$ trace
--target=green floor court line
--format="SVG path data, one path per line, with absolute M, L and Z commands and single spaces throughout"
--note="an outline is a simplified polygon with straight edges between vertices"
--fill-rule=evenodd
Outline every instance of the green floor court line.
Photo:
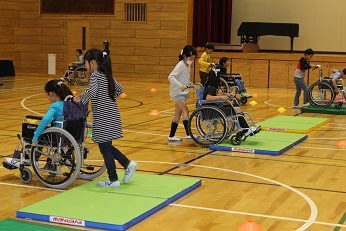
M 339 225 L 340 223 L 340 225 L 345 223 L 346 219 L 346 213 L 345 211 L 344 215 L 343 215 L 338 223 Z M 334 231 L 338 231 L 342 228 L 340 227 L 336 227 L 332 230 Z
M 262 126 L 262 130 L 274 131 L 285 132 L 301 133 L 305 133 L 305 134 L 318 127 L 328 122 L 328 118 L 316 118 L 296 116 L 276 116 L 276 117 L 269 119 L 259 123 L 258 124 Z
M 22 220 L 10 219 L 7 219 L 0 221 L 0 231 L 49 231 L 76 231 L 76 229 L 67 228 L 63 227 L 59 227 L 45 224 L 40 224 L 28 221 Z
M 334 104 L 332 104 L 332 105 L 326 108 L 316 108 L 312 106 L 302 108 L 301 111 L 301 112 L 310 113 L 330 114 L 334 114 L 345 115 L 346 113 L 346 107 L 344 104 L 340 109 L 336 109 Z
M 219 150 L 232 151 L 253 153 L 262 154 L 267 154 L 276 155 L 280 154 L 294 145 L 298 143 L 307 138 L 306 134 L 289 133 L 281 132 L 276 132 L 262 131 L 253 137 L 249 137 L 239 145 L 235 145 L 231 144 L 230 140 L 228 139 L 217 145 L 212 145 L 210 148 L 214 150 Z
M 55 221 L 63 221 L 59 218 L 64 218 L 77 220 L 81 225 L 84 221 L 86 227 L 103 228 L 110 228 L 106 225 L 115 226 L 117 230 L 122 230 L 129 227 L 155 212 L 155 208 L 160 208 L 166 206 L 167 201 L 175 200 L 197 187 L 201 184 L 201 180 L 196 178 L 157 175 L 136 173 L 130 183 L 126 184 L 121 184 L 121 188 L 109 188 L 97 186 L 97 181 L 93 181 L 69 190 L 21 209 L 17 211 L 17 217 L 54 222 Z M 119 178 L 122 180 L 123 172 L 118 172 Z M 102 180 L 107 180 L 107 177 L 103 177 Z

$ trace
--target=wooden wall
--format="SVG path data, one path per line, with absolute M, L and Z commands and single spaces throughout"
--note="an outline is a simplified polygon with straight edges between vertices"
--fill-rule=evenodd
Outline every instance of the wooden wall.
M 238 73 L 242 75 L 242 78 L 246 87 L 277 88 L 290 89 L 294 89 L 295 85 L 293 81 L 293 77 L 298 61 L 302 56 L 303 54 L 256 53 L 213 52 L 211 55 L 212 62 L 218 63 L 221 57 L 225 57 L 229 58 L 229 66 L 227 67 L 228 73 Z M 343 70 L 346 66 L 346 60 L 344 55 L 325 55 L 315 54 L 311 60 L 311 64 L 318 64 L 322 66 L 323 70 L 323 76 L 325 77 L 330 76 L 333 72 L 333 70 Z M 307 72 L 305 79 L 308 85 L 310 85 L 318 80 L 319 76 L 319 72 L 318 69 L 314 71 L 311 70 Z M 200 82 L 198 58 L 197 58 L 194 66 L 195 78 L 195 82 Z M 202 51 L 198 52 L 201 56 Z
M 13 59 L 16 73 L 48 73 L 48 54 L 56 54 L 56 66 L 58 75 L 62 75 L 71 61 L 77 59 L 74 55 L 74 50 L 81 47 L 68 46 L 73 36 L 69 30 L 69 25 L 75 25 L 80 21 L 81 25 L 87 25 L 89 29 L 86 49 L 95 48 L 102 49 L 103 40 L 108 40 L 110 44 L 111 55 L 115 76 L 153 80 L 165 79 L 178 61 L 178 55 L 183 47 L 187 42 L 187 27 L 191 27 L 191 21 L 186 13 L 191 11 L 193 0 L 167 0 L 163 1 L 153 0 L 145 0 L 148 4 L 147 22 L 124 22 L 124 3 L 135 2 L 142 2 L 133 0 L 115 0 L 115 15 L 110 16 L 72 15 L 39 15 L 39 0 L 20 0 L 10 1 L 0 0 L 0 59 Z

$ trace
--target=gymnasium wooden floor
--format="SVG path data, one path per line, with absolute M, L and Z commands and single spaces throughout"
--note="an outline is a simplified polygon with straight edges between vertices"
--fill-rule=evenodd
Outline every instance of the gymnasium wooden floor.
M 131 159 L 139 163 L 138 172 L 180 176 L 197 177 L 202 179 L 202 186 L 129 229 L 145 231 L 160 230 L 187 230 L 192 231 L 205 230 L 236 230 L 239 225 L 249 220 L 253 220 L 265 230 L 277 231 L 306 230 L 319 231 L 346 230 L 346 148 L 338 146 L 339 141 L 346 140 L 346 117 L 342 115 L 316 114 L 300 114 L 300 110 L 292 110 L 294 90 L 278 89 L 248 88 L 248 92 L 258 94 L 254 99 L 259 104 L 243 106 L 243 110 L 249 112 L 257 122 L 280 115 L 331 118 L 327 124 L 308 134 L 309 138 L 278 156 L 246 154 L 219 151 L 215 152 L 200 147 L 192 141 L 184 141 L 180 144 L 170 145 L 167 140 L 173 115 L 173 104 L 169 97 L 169 83 L 135 82 L 119 78 L 119 82 L 123 85 L 127 97 L 118 99 L 125 137 L 113 143 Z M 0 89 L 0 133 L 1 141 L 0 152 L 1 162 L 11 155 L 18 141 L 16 134 L 21 132 L 21 122 L 25 115 L 44 114 L 49 105 L 42 88 L 50 76 L 19 75 L 0 79 L 4 84 Z M 86 182 L 78 179 L 68 188 L 63 190 L 56 190 L 45 187 L 34 175 L 32 184 L 25 184 L 10 170 L 0 167 L 0 219 L 15 218 L 16 210 Z M 195 95 L 191 92 L 189 101 L 190 109 L 194 110 Z M 183 127 L 179 126 L 177 136 L 185 137 Z M 72 86 L 73 91 L 81 92 L 84 87 Z M 278 111 L 279 106 L 288 109 L 283 114 Z M 150 115 L 153 110 L 159 111 L 159 115 Z M 152 87 L 158 90 L 155 92 L 151 91 Z M 178 164 L 189 163 L 185 165 Z

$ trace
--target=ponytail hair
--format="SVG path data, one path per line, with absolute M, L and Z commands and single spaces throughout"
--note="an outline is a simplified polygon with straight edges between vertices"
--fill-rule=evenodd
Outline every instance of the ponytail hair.
M 98 49 L 91 49 L 86 52 L 84 56 L 84 60 L 89 62 L 89 63 L 93 60 L 95 60 L 98 65 L 98 71 L 103 73 L 106 77 L 108 82 L 108 94 L 110 98 L 114 101 L 115 99 L 115 83 L 113 78 L 112 69 L 112 65 L 111 60 L 109 56 L 106 52 L 102 52 Z
M 49 80 L 51 81 L 47 82 L 44 88 L 44 89 L 46 93 L 53 92 L 57 95 L 58 95 L 61 100 L 63 100 L 69 95 L 73 95 L 69 87 L 64 84 L 63 84 L 61 80 Z
M 195 47 L 194 47 L 190 45 L 186 45 L 181 51 L 179 55 L 179 61 L 183 60 L 184 58 L 184 54 L 185 56 L 185 57 L 189 57 L 194 55 L 198 55 L 197 54 Z

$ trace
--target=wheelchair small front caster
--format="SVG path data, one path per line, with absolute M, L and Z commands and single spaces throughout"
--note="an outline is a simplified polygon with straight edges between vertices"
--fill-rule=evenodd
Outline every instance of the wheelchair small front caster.
M 241 96 L 240 101 L 244 106 L 246 104 L 248 100 L 247 97 L 242 97 Z
M 235 135 L 231 136 L 231 143 L 234 145 L 240 145 L 242 141 L 242 137 L 241 132 L 237 132 Z
M 31 182 L 32 180 L 32 172 L 28 169 L 27 168 L 23 168 L 20 173 L 20 178 L 22 181 L 22 182 L 27 184 Z
M 341 109 L 343 103 L 341 102 L 337 102 L 335 105 L 336 110 L 337 109 Z
M 74 85 L 75 82 L 74 79 L 72 79 L 68 78 L 67 81 L 69 85 Z

